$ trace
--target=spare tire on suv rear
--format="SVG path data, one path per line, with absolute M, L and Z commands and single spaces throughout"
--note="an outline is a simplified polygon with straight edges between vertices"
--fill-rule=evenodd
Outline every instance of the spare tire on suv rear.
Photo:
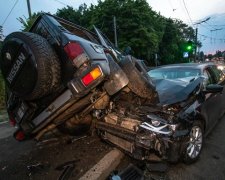
M 27 100 L 31 100 L 39 98 L 44 96 L 54 91 L 60 84 L 60 63 L 58 58 L 56 54 L 46 39 L 36 34 L 28 32 L 14 32 L 6 37 L 3 43 L 0 60 L 0 66 L 1 70 L 6 82 L 6 86 L 16 95 L 21 98 Z

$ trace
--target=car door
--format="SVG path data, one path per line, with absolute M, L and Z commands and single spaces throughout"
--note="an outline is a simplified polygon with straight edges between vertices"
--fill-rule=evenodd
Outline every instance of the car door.
M 204 117 L 206 121 L 206 131 L 210 131 L 214 126 L 219 119 L 221 118 L 225 111 L 225 88 L 224 88 L 222 93 L 206 93 L 205 96 L 205 100 L 201 107 L 201 112 Z M 208 78 L 206 85 L 213 84 L 217 84 L 224 85 L 225 83 L 223 74 L 215 66 L 211 65 L 213 66 L 207 66 L 204 70 L 204 75 L 209 77 Z

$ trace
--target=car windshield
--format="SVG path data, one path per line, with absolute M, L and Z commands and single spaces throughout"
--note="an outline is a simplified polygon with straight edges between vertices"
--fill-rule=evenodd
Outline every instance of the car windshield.
M 151 70 L 148 73 L 151 78 L 156 79 L 174 79 L 183 78 L 199 76 L 200 74 L 200 69 L 191 68 L 181 67 L 171 67 L 165 68 L 165 67 L 163 68 L 159 68 Z

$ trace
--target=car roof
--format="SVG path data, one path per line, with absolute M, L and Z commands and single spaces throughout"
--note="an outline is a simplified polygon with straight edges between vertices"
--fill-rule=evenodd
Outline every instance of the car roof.
M 159 68 L 164 68 L 162 69 L 166 68 L 164 69 L 169 68 L 175 68 L 173 67 L 180 68 L 185 67 L 189 68 L 198 69 L 203 69 L 207 66 L 211 66 L 214 65 L 214 64 L 210 62 L 205 62 L 207 63 L 184 63 L 174 64 L 170 64 L 156 67 Z

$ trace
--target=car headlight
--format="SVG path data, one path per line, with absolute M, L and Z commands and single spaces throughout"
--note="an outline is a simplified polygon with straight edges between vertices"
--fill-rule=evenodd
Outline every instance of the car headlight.
M 151 120 L 152 125 L 157 127 L 158 126 L 160 125 L 160 121 L 156 120 Z

